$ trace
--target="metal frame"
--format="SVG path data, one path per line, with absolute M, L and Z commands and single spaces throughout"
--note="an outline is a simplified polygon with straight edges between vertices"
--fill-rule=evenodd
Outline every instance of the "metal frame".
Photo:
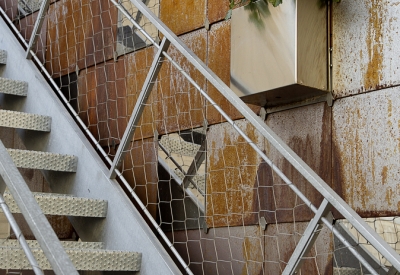
M 39 11 L 37 20 L 36 20 L 32 34 L 29 43 L 26 53 L 26 58 L 31 60 L 32 56 L 31 50 L 35 47 L 37 40 L 39 36 L 39 31 L 40 33 L 45 17 L 45 15 L 48 9 L 50 4 L 50 0 L 43 0 Z
M 43 271 L 42 270 L 36 260 L 25 238 L 14 217 L 8 207 L 6 203 L 2 194 L 0 194 L 0 205 L 10 225 L 26 256 L 29 262 L 32 267 L 33 271 L 36 275 L 44 275 Z
M 26 221 L 41 247 L 56 274 L 62 274 L 69 275 L 74 274 L 79 275 L 68 256 L 48 221 L 44 215 L 34 197 L 12 160 L 2 142 L 0 140 L 0 162 L 1 190 L 4 192 L 6 185 L 21 211 Z

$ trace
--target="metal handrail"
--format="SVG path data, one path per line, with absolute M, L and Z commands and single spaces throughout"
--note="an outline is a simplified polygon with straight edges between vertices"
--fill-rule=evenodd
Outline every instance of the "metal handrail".
M 7 186 L 14 199 L 25 219 L 35 237 L 47 258 L 55 273 L 65 275 L 79 275 L 65 251 L 51 226 L 24 180 L 7 151 L 2 142 L 0 140 L 0 175 L 2 179 L 0 182 L 0 190 L 4 191 L 6 186 Z
M 0 194 L 0 205 L 4 214 L 9 222 L 10 226 L 13 231 L 23 250 L 33 270 L 36 275 L 44 275 L 43 271 L 42 270 L 36 260 L 28 244 L 27 243 L 25 238 L 14 217 L 8 207 L 6 203 L 2 194 Z

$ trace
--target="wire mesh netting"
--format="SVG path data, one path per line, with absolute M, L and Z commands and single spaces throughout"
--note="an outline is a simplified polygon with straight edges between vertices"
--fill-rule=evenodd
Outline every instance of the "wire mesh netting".
M 60 91 L 60 95 L 70 105 L 83 125 L 93 136 L 92 141 L 103 149 L 107 166 L 111 164 L 121 146 L 122 162 L 117 171 L 124 176 L 117 178 L 126 190 L 134 195 L 144 207 L 151 224 L 161 229 L 193 274 L 279 274 L 283 272 L 323 199 L 322 195 L 283 157 L 255 126 L 218 92 L 175 46 L 171 45 L 165 53 L 158 55 L 159 44 L 164 37 L 145 15 L 130 1 L 88 0 L 60 0 L 51 2 L 36 45 L 33 51 Z M 377 274 L 386 274 L 391 266 L 340 213 L 333 211 L 332 215 L 318 225 L 314 231 L 316 238 L 302 258 L 303 264 L 298 274 L 370 274 L 374 269 Z M 5 0 L 0 5 L 26 40 L 30 39 L 41 1 Z M 214 37 L 203 28 L 181 36 L 182 41 L 203 61 L 207 60 Z M 398 252 L 399 228 L 397 217 L 371 218 L 365 220 L 387 242 Z M 327 183 L 332 177 L 327 171 L 322 152 L 307 151 L 308 144 L 292 144 L 296 153 L 305 151 L 305 160 Z M 123 138 L 133 111 L 140 108 L 136 105 L 145 86 L 150 87 L 138 125 L 132 125 L 134 132 L 132 140 L 128 140 L 126 148 L 122 148 Z M 158 17 L 163 2 L 155 0 L 142 1 Z M 161 68 L 154 81 L 145 81 L 153 73 L 158 61 Z M 265 120 L 262 107 L 250 106 L 253 111 Z M 348 242 L 344 245 L 337 233 Z M 279 171 L 283 171 L 287 178 L 283 179 Z M 300 193 L 309 199 L 304 201 Z

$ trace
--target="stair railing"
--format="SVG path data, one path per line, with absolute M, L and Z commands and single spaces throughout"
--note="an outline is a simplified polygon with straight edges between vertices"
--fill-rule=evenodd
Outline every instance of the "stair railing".
M 188 274 L 192 274 L 188 266 L 171 243 L 119 170 L 120 165 L 127 147 L 131 140 L 143 112 L 143 109 L 164 58 L 170 61 L 201 94 L 224 118 L 273 170 L 315 214 L 287 264 L 283 274 L 294 274 L 300 269 L 303 257 L 309 250 L 313 244 L 322 223 L 330 229 L 339 240 L 343 243 L 371 274 L 379 274 L 334 226 L 326 214 L 335 208 L 376 250 L 392 264 L 393 268 L 389 270 L 387 274 L 392 274 L 395 270 L 400 271 L 400 256 L 372 229 L 366 223 L 360 216 L 289 147 L 268 127 L 260 117 L 256 116 L 252 110 L 212 71 L 158 18 L 139 0 L 129 0 L 139 11 L 144 16 L 163 34 L 164 38 L 160 46 L 135 21 L 133 16 L 128 13 L 122 5 L 114 0 L 110 0 L 158 50 L 142 90 L 136 104 L 116 155 L 112 162 L 108 156 L 72 107 L 68 102 L 37 57 L 29 46 L 27 57 L 30 52 L 52 84 L 56 88 L 71 112 L 103 156 L 111 166 L 110 173 L 111 178 L 119 177 L 151 222 L 157 231 L 173 252 Z M 325 198 L 319 207 L 314 206 L 311 202 L 283 173 L 264 153 L 216 103 L 190 76 L 184 69 L 166 53 L 169 44 L 173 45 L 221 94 L 226 99 L 236 108 L 243 117 L 252 124 L 267 141 L 280 152 L 280 154 Z M 38 28 L 32 37 L 36 37 L 40 28 Z M 41 8 L 47 8 L 44 3 Z
M 0 204 L 29 261 L 36 275 L 44 273 L 40 268 L 29 247 L 16 222 L 5 203 L 2 195 L 7 187 L 12 195 L 31 230 L 41 247 L 48 260 L 56 274 L 62 274 L 69 275 L 78 273 L 65 251 L 51 226 L 24 180 L 7 151 L 2 142 L 0 141 Z

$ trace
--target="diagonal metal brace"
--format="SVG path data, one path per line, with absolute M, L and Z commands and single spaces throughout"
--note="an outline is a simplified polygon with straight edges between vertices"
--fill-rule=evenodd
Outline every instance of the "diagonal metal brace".
M 307 227 L 304 233 L 292 255 L 282 274 L 285 275 L 289 275 L 296 274 L 301 267 L 303 261 L 303 257 L 308 254 L 317 238 L 322 227 L 321 221 L 322 217 L 324 217 L 329 213 L 331 206 L 329 202 L 325 198 L 321 204 L 317 212 L 314 217 L 310 222 Z
M 199 168 L 205 159 L 206 155 L 206 151 L 205 149 L 206 145 L 206 141 L 204 140 L 201 145 L 201 146 L 197 152 L 187 172 L 182 182 L 185 189 L 188 187 L 189 183 L 189 181 L 190 183 L 195 175 L 196 175 Z
M 131 141 L 134 135 L 134 133 L 143 113 L 145 105 L 150 95 L 162 65 L 165 58 L 163 52 L 167 51 L 170 44 L 169 40 L 164 37 L 158 50 L 153 60 L 153 62 L 147 76 L 142 89 L 138 98 L 131 116 L 129 122 L 117 151 L 114 159 L 110 169 L 109 177 L 112 179 L 116 179 L 116 174 L 115 169 L 119 167 Z
M 48 10 L 50 4 L 50 0 L 43 0 L 43 1 L 40 8 L 37 19 L 35 23 L 34 27 L 29 43 L 26 53 L 26 58 L 30 60 L 32 56 L 31 51 L 35 46 L 38 38 L 39 37 L 39 33 L 42 27 L 45 18 L 45 14 Z

